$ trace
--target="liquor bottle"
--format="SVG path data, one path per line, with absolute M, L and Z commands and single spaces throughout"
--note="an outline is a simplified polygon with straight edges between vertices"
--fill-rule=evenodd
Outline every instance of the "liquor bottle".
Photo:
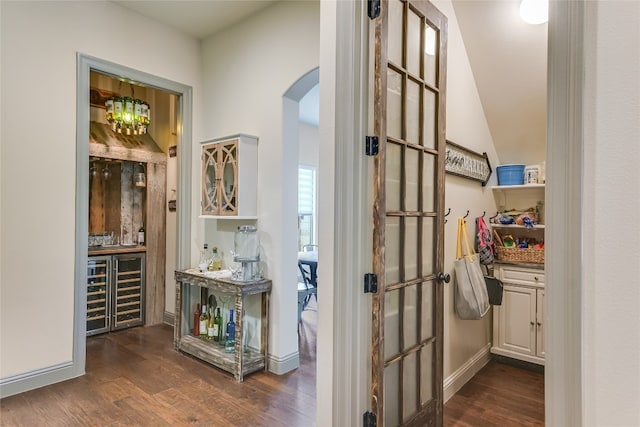
M 200 304 L 198 303 L 196 309 L 194 313 L 194 324 L 193 335 L 197 337 L 200 335 L 200 328 L 199 330 L 200 323 L 200 319 L 201 313 L 200 308 Z
M 235 350 L 235 333 L 234 310 L 230 310 L 230 317 L 229 321 L 226 326 L 226 330 L 225 351 L 227 353 L 233 353 Z
M 207 311 L 207 307 L 206 305 L 202 305 L 202 307 L 199 325 L 200 329 L 200 338 L 206 339 L 207 333 L 207 322 L 208 318 Z
M 218 342 L 222 342 L 224 341 L 223 337 L 223 333 L 222 317 L 220 307 L 217 307 L 216 312 L 216 314 L 214 320 L 214 341 Z
M 209 312 L 209 314 L 207 322 L 207 340 L 213 340 L 217 336 L 217 332 L 214 325 L 215 325 L 215 320 L 214 311 L 213 307 L 210 307 Z
M 144 245 L 145 241 L 145 232 L 144 227 L 142 224 L 140 228 L 138 231 L 138 244 L 140 245 Z
M 210 270 L 213 271 L 218 271 L 222 270 L 222 258 L 218 251 L 218 248 L 214 246 L 212 249 L 212 256 L 210 266 Z

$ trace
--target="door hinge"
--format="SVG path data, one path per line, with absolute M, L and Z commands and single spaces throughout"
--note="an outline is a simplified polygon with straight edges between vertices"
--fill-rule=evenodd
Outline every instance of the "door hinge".
M 365 143 L 365 154 L 368 156 L 374 156 L 378 154 L 379 152 L 379 140 L 378 136 L 366 136 Z
M 377 293 L 378 288 L 377 283 L 377 275 L 372 273 L 366 273 L 364 276 L 364 293 Z
M 377 417 L 375 413 L 368 411 L 363 414 L 363 426 L 366 427 L 376 427 L 377 425 Z
M 380 0 L 368 0 L 368 15 L 370 19 L 374 19 L 378 17 L 380 14 Z

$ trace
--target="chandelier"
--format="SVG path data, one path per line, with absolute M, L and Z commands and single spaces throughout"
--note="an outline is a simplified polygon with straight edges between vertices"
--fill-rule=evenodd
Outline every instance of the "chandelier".
M 110 124 L 113 131 L 130 135 L 145 134 L 150 123 L 150 107 L 148 103 L 134 97 L 134 92 L 133 85 L 131 85 L 131 96 L 122 97 L 120 96 L 114 96 L 110 98 L 105 102 L 106 110 L 106 119 Z

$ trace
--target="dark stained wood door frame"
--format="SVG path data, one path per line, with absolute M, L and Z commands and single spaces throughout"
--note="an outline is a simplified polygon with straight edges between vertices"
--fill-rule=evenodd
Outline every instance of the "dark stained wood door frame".
M 433 357 L 433 399 L 423 407 L 420 396 L 420 358 L 417 363 L 418 383 L 417 414 L 403 425 L 442 425 L 443 411 L 442 371 L 443 367 L 443 290 L 435 273 L 425 276 L 422 270 L 422 262 L 418 263 L 418 279 L 404 283 L 404 250 L 400 251 L 399 267 L 400 283 L 387 287 L 385 275 L 385 233 L 386 217 L 391 216 L 400 217 L 400 236 L 399 247 L 404 248 L 405 217 L 432 217 L 436 220 L 434 272 L 442 272 L 444 262 L 444 184 L 445 110 L 447 25 L 447 18 L 427 1 L 411 1 L 408 7 L 419 15 L 436 30 L 439 55 L 437 57 L 435 87 L 425 83 L 423 78 L 410 75 L 401 64 L 394 64 L 388 61 L 388 1 L 382 1 L 380 16 L 375 19 L 374 74 L 374 133 L 380 137 L 380 153 L 374 158 L 373 255 L 373 270 L 378 278 L 378 291 L 372 297 L 372 353 L 371 410 L 376 414 L 378 425 L 384 426 L 384 368 L 398 359 L 419 351 L 430 343 L 434 343 L 435 351 Z M 422 90 L 427 89 L 436 94 L 437 135 L 435 149 L 387 137 L 387 66 L 403 76 L 403 93 L 408 79 L 421 84 Z M 400 327 L 400 353 L 390 360 L 384 361 L 384 331 L 385 295 L 388 290 L 401 289 L 398 306 L 403 308 L 405 287 L 430 281 L 435 285 L 435 303 L 434 336 L 422 342 L 421 324 L 418 325 L 418 343 L 405 350 L 405 338 Z M 405 212 L 405 155 L 408 148 L 423 150 L 419 162 L 418 187 L 423 189 L 424 154 L 429 153 L 436 156 L 436 196 L 434 212 L 425 212 L 422 191 L 418 195 L 418 212 Z M 387 139 L 401 146 L 401 211 L 386 211 L 386 151 Z M 407 125 L 404 97 L 401 106 L 401 135 L 405 138 Z M 407 7 L 403 15 L 403 47 L 407 42 Z M 419 117 L 424 120 L 424 92 L 421 92 Z M 421 30 L 420 52 L 424 52 L 425 37 Z M 420 144 L 424 143 L 423 126 L 419 127 Z M 399 325 L 404 324 L 403 311 L 399 309 Z M 422 301 L 422 287 L 418 286 L 417 300 Z M 420 74 L 424 76 L 424 61 L 420 60 Z M 406 65 L 406 49 L 402 50 L 402 61 Z M 418 304 L 418 319 L 422 319 L 421 304 Z M 421 237 L 423 224 L 419 220 L 418 232 Z M 404 419 L 403 407 L 400 405 L 400 420 Z M 399 376 L 401 382 L 403 377 L 401 363 Z M 399 402 L 404 400 L 401 386 Z M 422 251 L 423 244 L 417 250 Z M 422 261 L 422 252 L 418 258 Z

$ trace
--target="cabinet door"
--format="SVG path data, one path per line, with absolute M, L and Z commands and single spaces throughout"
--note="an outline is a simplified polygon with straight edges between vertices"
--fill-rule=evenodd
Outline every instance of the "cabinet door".
M 536 289 L 505 285 L 504 287 L 503 302 L 499 313 L 500 319 L 499 338 L 499 347 L 511 351 L 533 356 L 536 354 L 536 329 L 535 325 L 536 317 Z
M 208 144 L 202 146 L 202 192 L 201 211 L 202 215 L 217 215 L 220 207 L 220 192 L 219 188 L 222 180 L 220 167 L 218 159 L 219 157 L 219 144 Z
M 238 140 L 233 140 L 228 142 L 219 144 L 219 169 L 221 172 L 221 184 L 219 187 L 220 196 L 219 215 L 238 215 Z
M 115 269 L 113 284 L 113 300 L 112 304 L 113 310 L 113 325 L 112 329 L 118 329 L 143 324 L 144 281 L 145 261 L 145 256 L 140 254 L 134 255 L 120 255 L 114 257 Z
M 87 335 L 91 335 L 108 331 L 109 327 L 109 308 L 110 304 L 109 283 L 109 275 L 111 263 L 110 257 L 89 257 L 87 267 L 87 318 L 86 331 Z
M 537 289 L 536 320 L 536 350 L 537 348 L 536 355 L 543 358 L 545 357 L 544 338 L 544 323 L 545 297 L 545 293 L 544 289 Z

